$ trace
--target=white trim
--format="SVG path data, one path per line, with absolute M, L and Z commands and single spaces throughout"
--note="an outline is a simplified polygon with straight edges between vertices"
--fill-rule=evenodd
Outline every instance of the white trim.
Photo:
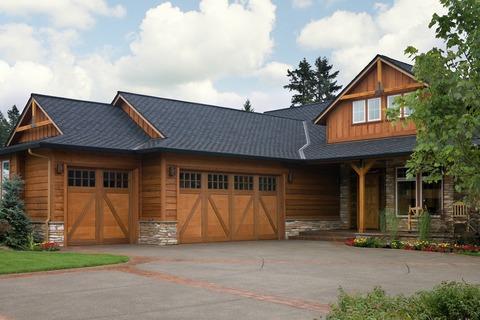
M 366 114 L 366 100 L 362 99 L 363 100 L 356 100 L 352 101 L 352 124 L 354 124 L 365 123 L 367 115 Z M 363 116 L 362 120 L 356 121 L 355 120 L 355 103 L 359 103 L 357 102 L 363 102 Z
M 367 100 L 367 120 L 368 122 L 375 121 L 381 121 L 382 119 L 382 99 L 379 97 L 375 97 L 377 98 L 371 98 Z M 370 101 L 372 101 L 374 100 L 378 101 L 378 118 L 375 118 L 371 119 L 370 116 Z
M 305 145 L 302 146 L 298 151 L 301 159 L 306 159 L 305 155 L 303 150 L 310 145 L 311 142 L 310 139 L 307 124 L 307 122 L 305 121 L 303 121 L 304 133 L 305 133 L 306 141 Z

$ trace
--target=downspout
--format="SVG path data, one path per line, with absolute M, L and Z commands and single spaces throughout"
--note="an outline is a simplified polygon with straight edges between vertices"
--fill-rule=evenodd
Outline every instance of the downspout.
M 306 121 L 303 121 L 303 125 L 306 141 L 305 145 L 302 146 L 298 151 L 299 155 L 301 159 L 306 159 L 304 152 L 304 149 L 310 145 L 310 139 L 308 130 L 307 123 Z
M 32 151 L 29 147 L 28 152 L 28 154 L 35 157 L 46 159 L 48 160 L 47 179 L 47 185 L 48 183 L 47 192 L 48 192 L 47 197 L 47 217 L 44 223 L 45 223 L 46 229 L 46 237 L 45 241 L 49 242 L 49 224 L 51 217 L 51 160 L 49 156 L 47 156 L 32 152 Z

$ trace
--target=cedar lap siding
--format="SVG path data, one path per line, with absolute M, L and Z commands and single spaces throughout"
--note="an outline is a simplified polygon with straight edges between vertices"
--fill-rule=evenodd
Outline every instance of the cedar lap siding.
M 45 238 L 63 245 L 117 243 L 167 244 L 199 242 L 243 240 L 281 239 L 299 235 L 302 231 L 357 228 L 358 210 L 353 200 L 356 190 L 350 163 L 365 159 L 395 159 L 400 155 L 408 156 L 415 144 L 414 129 L 392 130 L 387 122 L 359 125 L 352 131 L 346 95 L 368 96 L 383 95 L 392 88 L 397 92 L 412 90 L 416 84 L 411 77 L 404 76 L 408 65 L 378 55 L 357 81 L 334 101 L 272 111 L 264 114 L 251 113 L 208 105 L 122 92 L 118 92 L 111 103 L 101 103 L 32 94 L 8 143 L 0 152 L 3 167 L 2 180 L 8 175 L 19 174 L 25 181 L 24 197 L 27 213 L 34 223 L 36 232 Z M 375 87 L 378 80 L 376 69 L 379 59 L 382 63 L 383 92 Z M 338 135 L 332 135 L 330 125 L 345 126 Z

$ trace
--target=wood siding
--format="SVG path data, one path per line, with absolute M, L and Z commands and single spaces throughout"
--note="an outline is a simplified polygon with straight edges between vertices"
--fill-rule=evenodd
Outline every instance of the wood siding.
M 26 212 L 32 220 L 36 221 L 45 220 L 48 214 L 48 160 L 44 158 L 40 158 L 29 155 L 25 156 L 25 164 L 24 175 L 25 185 L 24 196 Z
M 410 121 L 404 120 L 394 123 L 386 120 L 387 96 L 390 95 L 411 92 L 417 84 L 413 78 L 382 62 L 382 72 L 383 93 L 379 95 L 377 90 L 378 82 L 377 66 L 372 67 L 370 71 L 351 89 L 345 93 L 345 96 L 356 95 L 362 96 L 338 101 L 337 104 L 329 114 L 326 122 L 327 128 L 327 141 L 331 143 L 360 140 L 384 138 L 397 136 L 414 135 L 416 131 L 415 125 Z M 381 99 L 382 116 L 380 121 L 368 122 L 357 124 L 352 124 L 352 102 L 356 100 L 369 99 L 367 98 L 380 97 Z
M 142 178 L 141 193 L 142 205 L 141 218 L 147 220 L 151 219 L 154 220 L 161 218 L 161 168 L 159 156 L 146 156 L 142 161 Z
M 333 220 L 339 218 L 340 202 L 339 175 L 339 170 L 338 166 L 312 166 L 305 168 L 291 169 L 293 173 L 293 180 L 291 183 L 287 182 L 286 187 L 286 217 L 290 219 L 306 219 Z

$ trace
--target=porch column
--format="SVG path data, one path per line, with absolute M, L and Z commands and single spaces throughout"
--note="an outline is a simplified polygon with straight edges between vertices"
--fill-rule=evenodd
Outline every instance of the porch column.
M 352 169 L 357 173 L 358 177 L 358 193 L 357 191 L 358 197 L 358 232 L 361 233 L 365 232 L 365 219 L 366 205 L 365 182 L 365 176 L 371 168 L 375 162 L 375 160 L 367 160 L 365 163 L 362 159 L 360 166 L 355 165 L 357 164 L 351 163 Z

